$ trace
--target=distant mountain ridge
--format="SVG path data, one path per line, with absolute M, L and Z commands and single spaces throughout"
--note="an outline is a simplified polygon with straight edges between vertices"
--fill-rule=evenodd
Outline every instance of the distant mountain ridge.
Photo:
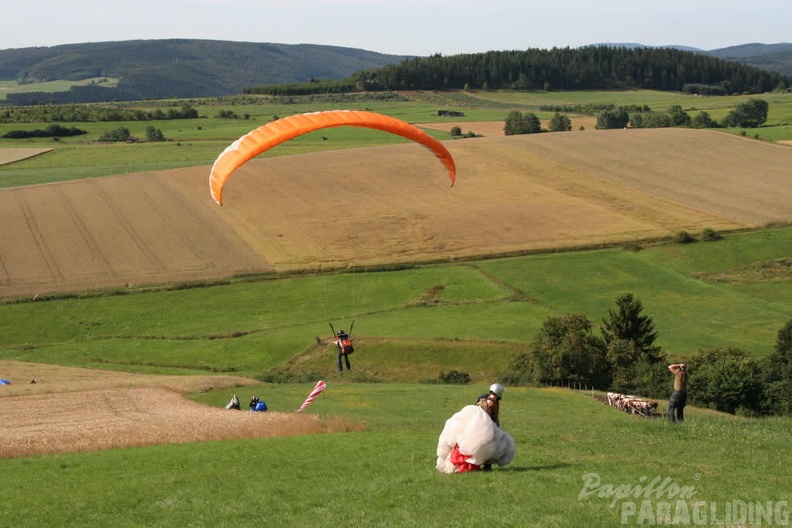
M 121 79 L 117 88 L 111 90 L 127 99 L 186 97 L 203 97 L 236 94 L 253 85 L 309 82 L 313 79 L 340 79 L 359 71 L 399 62 L 410 56 L 390 55 L 358 49 L 321 45 L 236 42 L 187 39 L 125 41 L 0 50 L 0 79 L 33 82 L 56 80 L 78 80 L 96 77 L 111 77 Z M 101 87 L 91 87 L 93 91 L 109 90 Z
M 320 79 L 341 80 L 359 72 L 399 63 L 414 56 L 384 54 L 365 50 L 324 45 L 261 43 L 190 39 L 169 39 L 165 40 L 137 40 L 0 50 L 0 80 L 16 80 L 22 82 L 89 79 L 97 77 L 111 77 L 120 79 L 117 88 L 108 88 L 101 85 L 75 87 L 69 92 L 58 93 L 58 102 L 75 102 L 204 97 L 238 94 L 253 86 L 305 83 Z M 769 44 L 753 43 L 706 51 L 682 45 L 648 46 L 637 43 L 604 43 L 591 46 L 628 47 L 664 47 L 699 53 L 792 76 L 792 43 Z M 42 93 L 27 95 L 28 103 L 9 94 L 9 104 L 27 104 L 31 101 L 53 101 L 52 94 Z
M 593 46 L 624 47 L 629 49 L 638 48 L 669 48 L 700 53 L 725 60 L 739 62 L 746 65 L 771 71 L 775 71 L 787 75 L 792 75 L 792 43 L 779 43 L 773 44 L 751 43 L 710 50 L 705 50 L 688 46 L 676 45 L 651 46 L 638 43 L 600 43 Z
M 764 55 L 774 55 L 778 53 L 783 53 L 792 52 L 792 43 L 763 44 L 761 43 L 751 43 L 712 50 L 704 53 L 720 58 L 730 58 L 734 59 L 758 57 Z

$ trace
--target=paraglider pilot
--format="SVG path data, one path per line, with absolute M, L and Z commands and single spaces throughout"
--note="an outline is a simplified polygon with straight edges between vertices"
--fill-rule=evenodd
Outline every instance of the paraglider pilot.
M 468 405 L 447 420 L 438 440 L 436 470 L 448 474 L 491 469 L 492 464 L 507 465 L 512 461 L 516 450 L 514 439 L 496 424 L 498 403 L 503 394 L 503 385 L 493 384 L 490 388 L 490 392 L 483 394 L 476 405 Z
M 254 395 L 251 400 L 249 404 L 249 408 L 251 412 L 267 412 L 268 408 L 265 402 Z
M 476 404 L 488 411 L 488 413 L 496 425 L 500 427 L 499 412 L 499 406 L 504 390 L 503 384 L 496 383 L 491 385 L 488 392 L 484 393 L 479 396 Z
M 332 341 L 336 345 L 337 351 L 337 368 L 339 372 L 343 371 L 343 366 L 342 361 L 346 365 L 346 369 L 351 371 L 351 366 L 349 356 L 354 350 L 352 343 L 353 338 L 342 329 L 337 334 Z
M 226 406 L 225 408 L 227 409 L 231 409 L 240 410 L 240 401 L 236 394 L 234 394 L 232 398 Z

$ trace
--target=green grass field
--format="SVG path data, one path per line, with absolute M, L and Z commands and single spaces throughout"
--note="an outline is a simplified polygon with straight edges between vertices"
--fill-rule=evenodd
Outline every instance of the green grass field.
M 693 525 L 694 515 L 722 521 L 733 502 L 769 504 L 776 523 L 789 513 L 787 502 L 792 479 L 778 464 L 787 454 L 792 421 L 777 419 L 756 421 L 689 409 L 687 423 L 674 428 L 661 419 L 641 419 L 612 410 L 585 393 L 543 389 L 507 389 L 501 412 L 502 425 L 517 441 L 517 454 L 510 466 L 460 475 L 442 475 L 434 469 L 437 438 L 446 418 L 468 403 L 487 385 L 469 386 L 331 383 L 306 412 L 348 417 L 367 422 L 367 432 L 123 449 L 102 452 L 2 460 L 3 485 L 0 489 L 0 522 L 4 526 L 355 526 L 443 526 L 608 527 L 639 524 L 633 508 L 651 511 L 655 521 L 669 507 L 681 525 Z M 311 386 L 286 384 L 253 388 L 274 410 L 297 408 Z M 636 499 L 615 497 L 609 488 L 646 485 L 654 479 L 667 485 Z M 229 394 L 205 394 L 196 399 L 211 405 L 222 405 Z M 676 495 L 672 485 L 686 490 Z
M 21 84 L 13 80 L 0 81 L 0 100 L 5 100 L 8 93 L 52 92 L 68 92 L 72 86 L 84 86 L 94 84 L 99 84 L 109 88 L 113 88 L 117 86 L 119 79 L 102 77 L 96 77 L 74 81 L 62 80 L 34 83 L 25 83 Z
M 507 354 L 494 354 L 489 368 L 483 369 L 482 353 L 468 352 L 453 359 L 435 355 L 431 340 L 501 343 L 513 356 L 513 345 L 530 343 L 547 316 L 584 312 L 597 327 L 622 293 L 633 292 L 655 322 L 659 343 L 672 359 L 688 357 L 700 348 L 735 346 L 758 358 L 772 352 L 778 330 L 792 317 L 792 295 L 787 268 L 782 267 L 778 277 L 758 274 L 753 270 L 788 256 L 792 250 L 792 227 L 728 235 L 723 240 L 683 245 L 658 245 L 636 252 L 619 249 L 564 253 L 426 267 L 392 272 L 352 273 L 238 282 L 210 287 L 18 303 L 0 304 L 0 358 L 70 365 L 166 373 L 225 372 L 252 375 L 283 366 L 292 358 L 313 349 L 317 338 L 328 335 L 328 320 L 340 325 L 356 321 L 356 333 L 373 341 L 358 358 L 361 371 L 383 370 L 382 361 L 423 347 L 426 363 L 469 372 L 479 379 L 497 369 L 505 369 L 510 358 Z M 418 365 L 410 378 L 417 380 L 437 376 Z M 402 349 L 387 339 L 408 339 Z M 324 374 L 333 376 L 331 360 L 326 360 Z M 311 367 L 322 372 L 321 363 Z
M 51 147 L 56 149 L 46 155 L 0 167 L 0 187 L 5 187 L 211 164 L 230 142 L 275 118 L 306 112 L 344 108 L 363 109 L 383 113 L 413 123 L 445 121 L 505 121 L 510 110 L 535 112 L 540 118 L 550 118 L 552 113 L 538 111 L 539 106 L 555 104 L 596 104 L 647 105 L 654 110 L 662 111 L 678 103 L 692 116 L 703 110 L 718 121 L 738 104 L 747 100 L 750 96 L 703 97 L 667 92 L 637 90 L 605 92 L 480 92 L 443 95 L 427 92 L 411 94 L 412 100 L 395 102 L 370 101 L 349 103 L 327 102 L 272 104 L 262 97 L 261 104 L 254 104 L 247 98 L 237 104 L 233 98 L 197 100 L 196 107 L 201 117 L 197 119 L 129 122 L 61 123 L 67 127 L 75 127 L 88 131 L 87 135 L 55 141 L 48 138 L 18 140 L 0 139 L 0 147 Z M 403 138 L 372 130 L 341 127 L 299 137 L 275 148 L 265 155 L 275 156 L 404 142 Z M 768 122 L 762 128 L 746 130 L 746 134 L 768 140 L 792 140 L 792 94 L 766 94 L 758 96 L 769 101 Z M 133 136 L 145 139 L 145 130 L 150 125 L 161 130 L 167 141 L 163 143 L 101 144 L 96 141 L 102 134 L 120 127 L 127 127 Z M 0 137 L 11 130 L 34 130 L 46 128 L 45 123 L 0 123 Z M 456 108 L 464 110 L 466 116 L 459 118 L 441 118 L 436 115 L 438 108 Z M 233 111 L 240 119 L 218 118 L 221 111 Z M 451 139 L 450 135 L 444 132 L 428 131 L 439 139 Z M 725 132 L 740 134 L 740 129 L 724 129 Z M 183 102 L 173 101 L 173 108 L 179 108 Z M 321 136 L 329 137 L 331 141 L 321 142 Z M 149 110 L 144 102 L 138 108 Z

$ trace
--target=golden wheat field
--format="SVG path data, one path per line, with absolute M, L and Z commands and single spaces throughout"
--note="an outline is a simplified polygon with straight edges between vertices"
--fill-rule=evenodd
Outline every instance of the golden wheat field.
M 252 160 L 239 169 L 226 186 L 224 206 L 216 206 L 208 194 L 208 167 L 196 167 L 0 190 L 0 297 L 38 295 L 51 292 L 205 279 L 278 270 L 313 269 L 467 257 L 499 253 L 583 246 L 669 236 L 677 230 L 732 229 L 792 221 L 792 186 L 787 184 L 792 148 L 712 131 L 683 129 L 572 131 L 567 133 L 471 138 L 445 142 L 458 164 L 457 184 L 451 188 L 443 166 L 425 149 L 415 143 Z
M 681 228 L 695 233 L 706 227 L 721 230 L 755 227 L 774 222 L 792 222 L 792 187 L 789 183 L 792 148 L 712 131 L 677 129 L 585 131 L 506 137 L 494 127 L 472 124 L 472 131 L 489 136 L 445 142 L 457 162 L 457 184 L 452 188 L 443 167 L 424 147 L 408 144 L 251 160 L 231 178 L 224 193 L 224 207 L 215 205 L 208 192 L 208 166 L 0 190 L 0 297 L 33 296 L 51 292 L 217 278 L 250 273 L 471 257 L 490 254 L 585 246 L 670 236 Z M 250 413 L 213 409 L 190 402 L 178 393 L 217 388 L 243 387 L 256 381 L 229 377 L 153 377 L 0 361 L 0 372 L 16 381 L 1 392 L 0 458 L 150 444 L 358 429 L 360 424 L 322 421 L 288 412 Z

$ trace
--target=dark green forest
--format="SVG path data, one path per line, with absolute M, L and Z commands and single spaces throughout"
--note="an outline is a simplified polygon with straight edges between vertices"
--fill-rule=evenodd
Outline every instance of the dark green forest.
M 640 88 L 667 91 L 683 91 L 687 85 L 712 86 L 726 94 L 755 94 L 792 86 L 792 78 L 781 74 L 693 52 L 669 48 L 633 48 L 598 46 L 575 49 L 557 48 L 549 50 L 535 49 L 458 55 L 446 57 L 439 55 L 426 58 L 409 59 L 400 63 L 357 73 L 350 78 L 359 88 L 368 90 L 447 89 L 466 89 L 567 90 Z

